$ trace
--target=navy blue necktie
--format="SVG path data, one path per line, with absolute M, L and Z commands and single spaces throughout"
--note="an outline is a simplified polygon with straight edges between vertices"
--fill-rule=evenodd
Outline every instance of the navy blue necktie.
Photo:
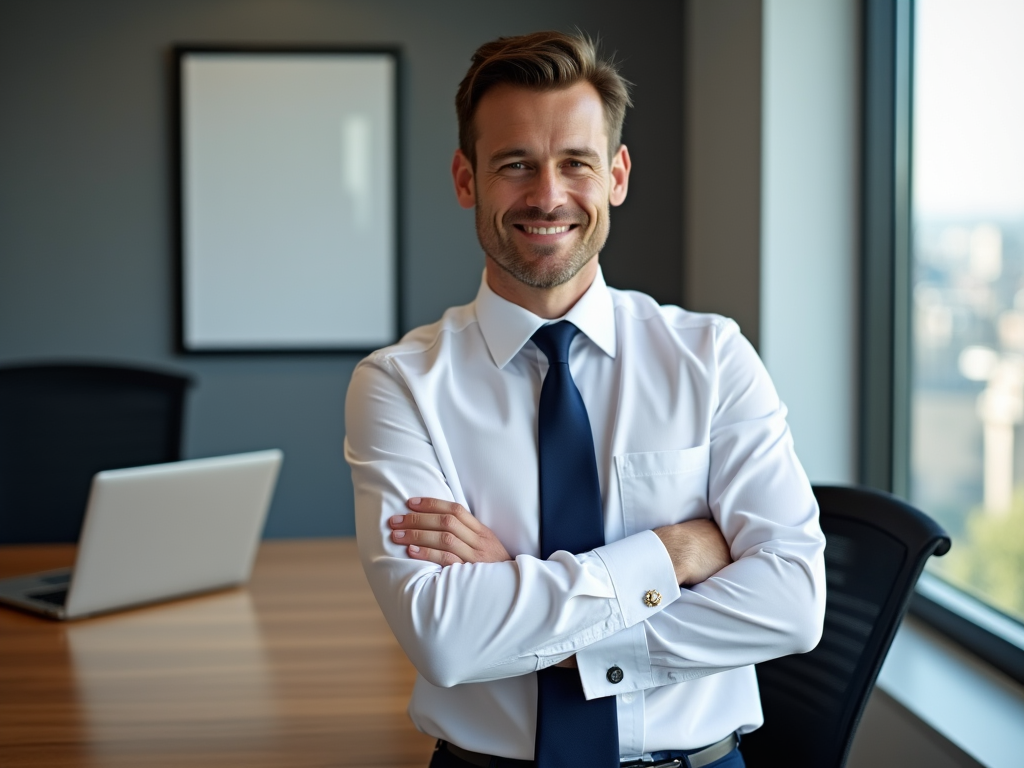
M 540 328 L 532 338 L 549 360 L 549 369 L 542 386 L 538 416 L 538 437 L 541 516 L 540 525 L 541 558 L 547 559 L 554 551 L 565 550 L 575 554 L 588 551 L 605 544 L 602 506 L 593 439 L 586 407 L 569 371 L 569 348 L 578 328 L 566 320 Z M 538 712 L 535 762 L 538 768 L 619 768 L 618 728 L 615 697 L 604 697 L 586 701 L 576 669 L 550 667 L 538 672 Z

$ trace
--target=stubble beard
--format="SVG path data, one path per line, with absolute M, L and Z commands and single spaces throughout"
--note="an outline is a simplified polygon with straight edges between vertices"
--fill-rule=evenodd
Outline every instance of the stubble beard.
M 522 222 L 543 223 L 553 226 L 574 224 L 585 231 L 590 218 L 582 211 L 542 215 L 531 209 L 510 210 L 503 215 L 500 229 L 478 205 L 476 211 L 476 225 L 479 242 L 487 255 L 500 267 L 518 281 L 533 288 L 553 288 L 567 283 L 603 249 L 609 232 L 607 213 L 592 233 L 579 239 L 563 258 L 555 258 L 561 246 L 528 245 L 529 254 L 524 254 L 513 240 L 514 224 Z

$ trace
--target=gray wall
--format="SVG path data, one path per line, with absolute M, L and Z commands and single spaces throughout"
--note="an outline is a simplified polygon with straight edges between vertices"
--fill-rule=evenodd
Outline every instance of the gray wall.
M 762 37 L 762 4 L 760 0 L 688 0 L 684 4 L 685 50 L 684 105 L 688 117 L 684 131 L 684 250 L 686 255 L 683 282 L 685 306 L 691 310 L 721 313 L 736 320 L 745 336 L 758 348 L 760 339 L 761 81 Z
M 473 299 L 483 266 L 470 214 L 456 206 L 447 169 L 457 139 L 452 97 L 475 46 L 494 37 L 549 28 L 579 28 L 602 37 L 608 50 L 619 51 L 625 75 L 636 83 L 635 104 L 624 131 L 635 165 L 629 200 L 613 214 L 612 234 L 602 260 L 612 285 L 645 290 L 664 302 L 680 302 L 682 291 L 682 34 L 682 6 L 675 0 L 646 0 L 639 13 L 627 13 L 613 0 L 521 0 L 513 5 L 449 0 L 152 0 L 142 3 L 125 0 L 3 0 L 0 13 L 0 364 L 32 360 L 81 359 L 127 362 L 186 371 L 196 377 L 186 434 L 186 455 L 203 456 L 275 446 L 284 449 L 286 461 L 267 528 L 268 536 L 348 535 L 354 533 L 349 473 L 342 456 L 343 398 L 356 355 L 188 357 L 173 352 L 174 327 L 170 46 L 176 43 L 398 44 L 404 52 L 403 151 L 404 316 L 406 329 L 436 319 L 446 307 Z

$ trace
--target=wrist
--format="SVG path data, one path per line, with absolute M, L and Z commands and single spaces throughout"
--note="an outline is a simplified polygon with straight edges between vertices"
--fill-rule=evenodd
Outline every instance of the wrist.
M 679 533 L 676 526 L 666 526 L 652 530 L 661 541 L 671 561 L 677 584 L 683 585 L 688 577 L 687 559 L 684 553 L 684 548 L 679 541 Z

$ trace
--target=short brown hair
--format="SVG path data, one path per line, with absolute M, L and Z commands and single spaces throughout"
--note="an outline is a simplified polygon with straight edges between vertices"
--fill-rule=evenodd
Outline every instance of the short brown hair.
M 619 74 L 616 62 L 599 58 L 595 42 L 583 34 L 569 34 L 553 31 L 545 31 L 514 37 L 503 37 L 480 46 L 473 55 L 471 67 L 460 84 L 456 97 L 460 148 L 475 166 L 475 150 L 476 134 L 473 120 L 478 104 L 486 92 L 497 85 L 505 84 L 540 90 L 567 88 L 581 82 L 589 82 L 597 91 L 603 103 L 610 155 L 619 147 L 626 108 L 632 105 L 629 94 L 629 83 Z

